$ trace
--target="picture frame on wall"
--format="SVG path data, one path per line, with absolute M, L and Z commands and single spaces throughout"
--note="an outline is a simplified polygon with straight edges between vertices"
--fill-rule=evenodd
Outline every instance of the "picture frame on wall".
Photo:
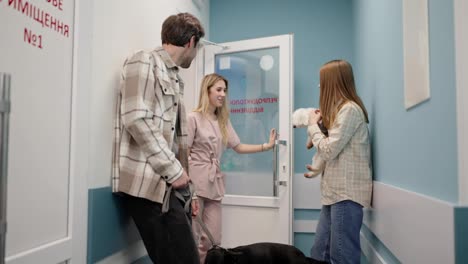
M 410 1 L 403 1 L 403 44 L 404 76 L 404 103 L 406 110 L 410 109 L 421 103 L 430 99 L 430 69 L 429 46 L 428 15 L 428 0 L 412 0 Z

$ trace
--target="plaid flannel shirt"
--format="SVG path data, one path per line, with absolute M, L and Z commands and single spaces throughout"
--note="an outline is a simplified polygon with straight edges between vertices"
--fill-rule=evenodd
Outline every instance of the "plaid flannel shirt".
M 372 185 L 371 163 L 369 135 L 364 115 L 360 107 L 353 102 L 347 102 L 340 110 L 333 125 L 328 131 L 328 138 L 323 134 L 317 124 L 312 125 L 308 127 L 308 132 L 319 155 L 326 163 L 324 172 L 321 181 L 321 202 L 325 205 L 330 205 L 345 200 L 351 200 L 360 204 L 365 207 L 371 207 Z
M 163 48 L 157 48 L 151 52 L 139 51 L 135 53 L 126 60 L 123 67 L 119 94 L 116 106 L 116 112 L 114 122 L 114 135 L 112 173 L 112 192 L 123 192 L 133 196 L 149 199 L 155 202 L 162 203 L 168 182 L 172 183 L 182 175 L 184 168 L 188 173 L 187 133 L 185 111 L 183 100 L 184 85 L 178 73 L 179 69 Z

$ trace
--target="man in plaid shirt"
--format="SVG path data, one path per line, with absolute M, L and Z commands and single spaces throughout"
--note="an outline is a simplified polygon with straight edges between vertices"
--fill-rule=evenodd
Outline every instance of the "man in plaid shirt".
M 197 249 L 193 238 L 191 226 L 191 214 L 199 209 L 194 202 L 192 213 L 188 204 L 192 195 L 189 188 L 186 116 L 183 102 L 184 84 L 178 73 L 179 67 L 188 68 L 196 55 L 200 40 L 205 34 L 199 20 L 189 13 L 180 13 L 169 17 L 164 21 L 161 32 L 162 46 L 150 51 L 139 51 L 128 57 L 124 64 L 116 109 L 114 133 L 112 180 L 113 192 L 122 195 L 124 207 L 132 217 L 137 227 L 152 261 L 159 264 L 199 263 Z

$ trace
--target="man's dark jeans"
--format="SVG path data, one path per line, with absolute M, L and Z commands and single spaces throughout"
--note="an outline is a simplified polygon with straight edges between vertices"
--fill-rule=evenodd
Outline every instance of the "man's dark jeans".
M 191 225 L 191 212 L 184 212 L 184 203 L 175 197 L 174 192 L 171 192 L 170 203 L 170 210 L 164 214 L 161 213 L 162 205 L 143 198 L 134 197 L 129 195 L 123 195 L 123 202 L 125 209 L 132 217 L 136 225 L 151 260 L 156 264 L 199 264 L 199 258 L 197 248 L 193 236 Z

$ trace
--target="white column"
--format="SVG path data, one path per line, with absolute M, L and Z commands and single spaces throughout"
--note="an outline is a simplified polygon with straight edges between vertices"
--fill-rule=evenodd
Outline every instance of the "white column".
M 467 139 L 468 131 L 468 77 L 468 29 L 466 26 L 468 23 L 468 2 L 465 0 L 454 0 L 455 48 L 456 72 L 457 109 L 458 145 L 458 162 L 459 184 L 459 203 L 462 205 L 468 205 L 468 137 Z

